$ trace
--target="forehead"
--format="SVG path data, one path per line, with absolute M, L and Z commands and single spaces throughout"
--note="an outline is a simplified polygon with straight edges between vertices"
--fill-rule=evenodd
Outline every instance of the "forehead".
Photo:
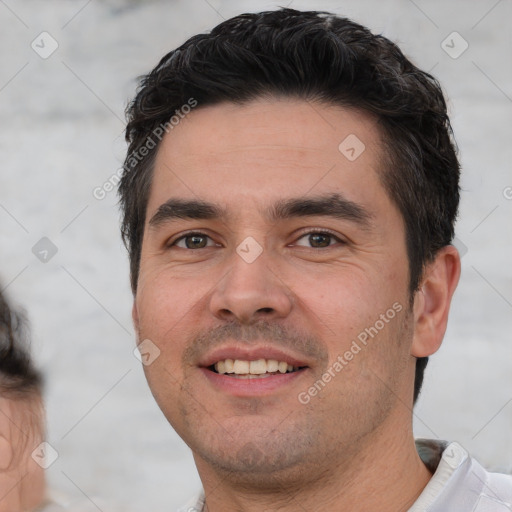
M 171 197 L 208 198 L 247 208 L 252 202 L 261 207 L 282 197 L 338 192 L 347 197 L 371 203 L 386 195 L 378 177 L 383 165 L 381 136 L 374 117 L 358 110 L 288 98 L 254 100 L 243 105 L 226 103 L 203 107 L 199 106 L 186 116 L 162 140 L 156 157 L 153 180 L 148 208 L 149 213 Z

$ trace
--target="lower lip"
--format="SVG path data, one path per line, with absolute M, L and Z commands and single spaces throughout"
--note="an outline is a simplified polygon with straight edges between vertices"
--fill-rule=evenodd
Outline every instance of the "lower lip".
M 203 373 L 210 383 L 220 390 L 232 395 L 241 397 L 260 396 L 268 395 L 277 390 L 292 383 L 298 379 L 308 370 L 304 369 L 289 373 L 272 375 L 258 378 L 238 378 L 216 373 L 206 368 L 200 368 Z

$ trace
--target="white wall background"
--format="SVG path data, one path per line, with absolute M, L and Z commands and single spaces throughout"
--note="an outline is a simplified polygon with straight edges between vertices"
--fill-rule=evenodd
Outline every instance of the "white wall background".
M 490 467 L 512 470 L 512 229 L 512 34 L 512 4 L 511 0 L 451 1 L 432 0 L 294 1 L 289 2 L 198 0 L 136 2 L 125 0 L 1 0 L 0 5 L 0 158 L 0 278 L 11 299 L 27 308 L 32 325 L 34 355 L 45 374 L 49 440 L 61 455 L 48 471 L 51 486 L 87 503 L 89 496 L 102 511 L 171 512 L 200 486 L 189 450 L 173 432 L 154 403 L 137 360 L 133 357 L 134 338 L 131 324 L 127 258 L 119 237 L 117 199 L 114 191 L 101 201 L 93 198 L 93 189 L 108 180 L 120 166 L 125 148 L 122 138 L 124 106 L 135 90 L 135 77 L 150 70 L 162 55 L 191 36 L 241 12 L 270 9 L 289 3 L 289 7 L 330 10 L 350 17 L 395 40 L 418 65 L 439 77 L 449 98 L 451 113 L 463 164 L 461 216 L 456 233 L 467 249 L 463 259 L 463 272 L 444 345 L 428 366 L 425 388 L 415 412 L 416 435 L 457 440 Z M 31 42 L 45 30 L 59 43 L 56 52 L 44 60 L 31 47 Z M 458 59 L 451 58 L 440 45 L 454 30 L 470 44 Z M 46 264 L 36 258 L 31 248 L 46 235 L 59 250 Z

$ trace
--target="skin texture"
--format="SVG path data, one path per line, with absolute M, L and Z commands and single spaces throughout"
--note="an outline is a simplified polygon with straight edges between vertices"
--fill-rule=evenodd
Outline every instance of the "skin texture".
M 31 458 L 31 453 L 42 441 L 42 433 L 41 422 L 39 417 L 42 410 L 39 399 L 16 400 L 0 397 L 0 512 L 23 512 L 32 511 L 43 502 L 45 491 L 45 483 L 44 470 Z
M 451 296 L 459 278 L 460 260 L 454 247 L 445 247 L 427 270 L 411 309 L 409 305 L 408 268 L 403 219 L 380 182 L 383 149 L 375 119 L 362 112 L 298 100 L 265 98 L 241 106 L 228 103 L 196 109 L 164 138 L 159 148 L 147 211 L 139 279 L 132 315 L 140 341 L 148 339 L 160 349 L 160 356 L 144 369 L 153 394 L 168 421 L 191 448 L 205 489 L 208 511 L 309 510 L 393 511 L 408 510 L 431 476 L 416 453 L 412 431 L 412 406 L 415 358 L 434 353 L 443 339 Z M 269 392 L 243 397 L 214 385 L 200 366 L 213 349 L 227 347 L 277 347 L 308 366 L 285 384 Z M 355 203 L 366 212 L 367 223 L 325 215 L 299 216 L 276 220 L 268 217 L 275 202 L 292 198 L 312 198 L 333 193 Z M 150 220 L 166 200 L 178 199 L 211 201 L 226 209 L 224 217 L 212 219 L 176 219 L 151 225 Z M 338 373 L 331 369 L 361 332 L 374 325 L 396 303 L 402 308 Z M 351 133 L 365 144 L 365 151 L 352 162 L 337 147 Z M 255 239 L 263 252 L 250 264 L 236 250 L 248 237 Z M 335 376 L 305 405 L 297 398 L 311 387 L 330 369 Z M 189 249 L 180 237 L 189 231 L 204 233 L 206 247 Z M 319 248 L 311 230 L 331 233 L 320 238 L 326 245 Z

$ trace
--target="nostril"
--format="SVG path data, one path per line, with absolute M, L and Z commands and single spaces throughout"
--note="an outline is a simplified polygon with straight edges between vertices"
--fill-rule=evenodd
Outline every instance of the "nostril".
M 256 311 L 260 312 L 267 313 L 272 313 L 274 311 L 273 308 L 265 307 L 267 308 L 261 308 Z

